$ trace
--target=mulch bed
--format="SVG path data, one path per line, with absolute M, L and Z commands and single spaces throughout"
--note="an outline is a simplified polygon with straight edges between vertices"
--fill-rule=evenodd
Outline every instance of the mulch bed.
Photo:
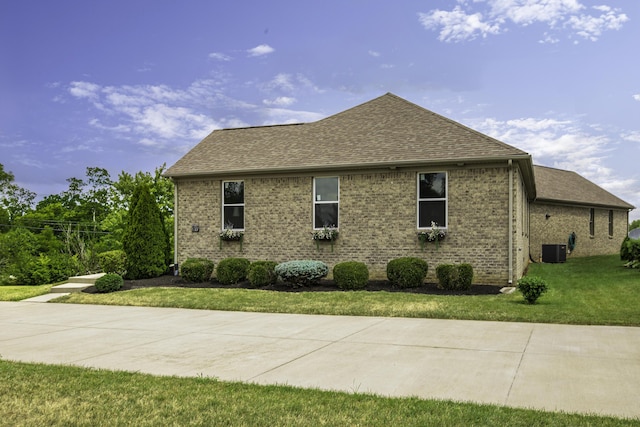
M 208 288 L 243 289 L 257 289 L 284 292 L 345 292 L 337 287 L 333 280 L 322 280 L 317 284 L 305 287 L 293 288 L 285 284 L 280 283 L 258 288 L 253 288 L 247 280 L 234 285 L 223 285 L 215 280 L 199 283 L 194 283 L 183 280 L 180 276 L 164 275 L 156 278 L 135 280 L 125 280 L 121 291 L 152 287 Z M 399 289 L 395 287 L 388 281 L 380 280 L 378 281 L 370 281 L 364 290 L 373 292 L 377 291 L 400 292 L 422 294 L 445 295 L 498 295 L 502 286 L 482 284 L 473 285 L 469 291 L 450 291 L 438 288 L 436 283 L 426 283 L 420 288 Z M 92 286 L 84 290 L 85 293 L 96 293 L 96 289 Z

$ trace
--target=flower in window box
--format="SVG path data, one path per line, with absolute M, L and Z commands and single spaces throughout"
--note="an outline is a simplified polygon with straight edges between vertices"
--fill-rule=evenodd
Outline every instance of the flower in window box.
M 227 223 L 229 224 L 225 224 L 225 228 L 219 233 L 220 247 L 221 250 L 222 246 L 222 241 L 240 241 L 240 251 L 242 251 L 242 245 L 244 233 L 243 231 L 233 229 L 233 224 Z
M 431 224 L 431 230 L 418 232 L 418 239 L 420 243 L 422 251 L 424 248 L 424 244 L 427 242 L 436 242 L 436 249 L 440 248 L 439 247 L 439 242 L 445 239 L 446 235 L 445 230 L 440 229 L 436 223 L 432 221 Z
M 331 249 L 333 253 L 333 248 L 334 242 L 338 237 L 339 233 L 338 229 L 334 226 L 325 226 L 320 230 L 316 230 L 312 232 L 312 238 L 316 243 L 317 250 L 319 251 L 319 243 L 322 241 L 331 242 Z

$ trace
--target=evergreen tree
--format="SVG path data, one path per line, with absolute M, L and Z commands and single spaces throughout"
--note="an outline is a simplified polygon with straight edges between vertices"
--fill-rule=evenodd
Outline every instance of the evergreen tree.
M 135 187 L 131 200 L 127 224 L 123 237 L 123 247 L 127 257 L 127 277 L 131 279 L 138 279 L 156 277 L 164 273 L 166 269 L 165 259 L 166 239 L 164 227 L 162 222 L 159 208 L 150 193 L 149 187 L 145 184 L 141 184 Z

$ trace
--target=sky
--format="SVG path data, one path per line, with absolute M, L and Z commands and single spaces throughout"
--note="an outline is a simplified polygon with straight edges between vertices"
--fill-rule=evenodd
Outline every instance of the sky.
M 0 2 L 0 164 L 13 173 L 17 184 L 38 194 L 39 198 L 67 190 L 69 177 L 84 178 L 87 167 L 106 168 L 114 180 L 122 170 L 132 173 L 170 166 L 214 129 L 316 121 L 390 92 L 532 154 L 535 164 L 575 171 L 637 207 L 629 218 L 640 219 L 640 2 L 634 0 L 468 0 L 395 1 L 347 0 L 304 1 L 108 0 L 7 0 Z

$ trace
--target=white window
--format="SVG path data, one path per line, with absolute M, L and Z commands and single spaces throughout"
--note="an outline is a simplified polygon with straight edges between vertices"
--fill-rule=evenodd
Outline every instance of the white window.
M 313 207 L 314 229 L 321 229 L 325 227 L 332 228 L 337 228 L 339 224 L 338 222 L 339 208 L 339 177 L 319 177 L 314 179 L 313 198 Z
M 447 176 L 446 172 L 437 172 L 435 173 L 419 173 L 417 187 L 417 216 L 418 228 L 431 228 L 432 222 L 441 228 L 447 228 Z
M 609 233 L 609 237 L 613 237 L 614 233 L 614 214 L 613 210 L 609 210 L 609 224 L 608 222 L 609 228 L 608 226 Z
M 235 229 L 244 230 L 244 210 L 245 206 L 244 201 L 244 181 L 223 181 L 222 198 L 222 229 Z

